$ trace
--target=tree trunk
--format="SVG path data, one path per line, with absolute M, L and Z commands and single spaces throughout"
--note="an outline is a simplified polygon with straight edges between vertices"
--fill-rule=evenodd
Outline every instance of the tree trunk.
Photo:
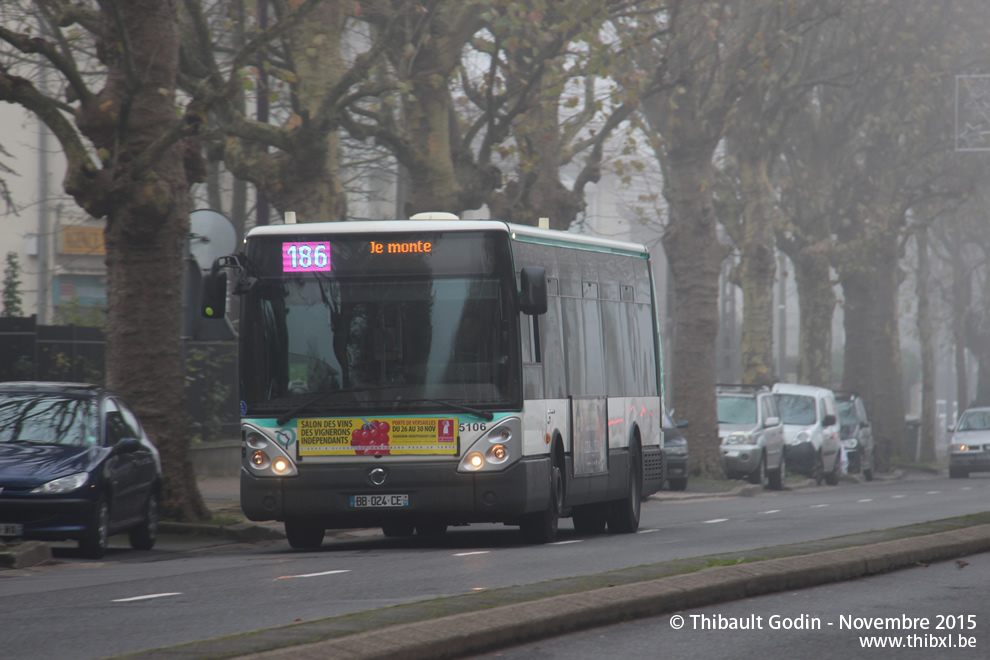
M 935 366 L 934 325 L 932 318 L 929 285 L 931 274 L 929 255 L 927 228 L 922 227 L 916 235 L 916 242 L 918 257 L 918 266 L 916 274 L 916 293 L 918 301 L 917 314 L 922 373 L 921 398 L 921 423 L 919 431 L 919 442 L 921 442 L 920 461 L 924 463 L 933 463 L 936 459 L 935 439 L 936 423 L 936 370 Z
M 690 153 L 679 159 L 672 158 L 665 183 L 671 218 L 663 242 L 674 280 L 677 365 L 673 374 L 673 403 L 680 419 L 689 419 L 691 426 L 691 450 L 693 466 L 703 476 L 724 477 L 719 454 L 718 422 L 714 396 L 716 367 L 715 350 L 718 326 L 718 300 L 720 252 L 716 232 L 716 219 L 710 195 L 712 180 L 710 153 Z
M 797 383 L 804 384 L 831 387 L 832 375 L 831 358 L 832 332 L 831 328 L 835 302 L 835 295 L 831 281 L 829 264 L 825 255 L 817 253 L 812 249 L 804 249 L 800 255 L 792 260 L 799 299 L 799 350 L 797 370 Z
M 743 294 L 743 320 L 741 350 L 742 360 L 742 383 L 771 385 L 775 382 L 773 352 L 773 295 L 772 290 L 776 269 L 772 218 L 773 202 L 769 194 L 771 188 L 768 181 L 766 163 L 761 159 L 750 160 L 740 154 L 741 191 L 744 201 L 744 238 L 741 246 L 741 283 Z
M 876 444 L 875 455 L 878 471 L 884 472 L 890 469 L 891 462 L 904 457 L 905 426 L 897 306 L 899 279 L 897 245 L 887 241 L 875 241 L 870 250 L 871 261 L 868 265 L 858 264 L 842 273 L 845 308 L 846 340 L 843 379 L 843 388 L 861 394 L 871 418 L 874 438 Z
M 896 241 L 887 241 L 876 252 L 874 262 L 874 305 L 872 309 L 872 362 L 877 386 L 874 391 L 874 403 L 875 415 L 873 427 L 875 439 L 879 435 L 881 447 L 888 447 L 881 454 L 888 453 L 891 459 L 914 459 L 905 455 L 905 416 L 898 319 L 898 292 L 900 276 Z M 889 464 L 881 462 L 881 470 L 888 470 Z
M 462 211 L 458 198 L 459 186 L 451 154 L 450 131 L 448 124 L 450 117 L 449 98 L 445 89 L 422 84 L 414 86 L 416 99 L 406 102 L 406 120 L 412 152 L 416 154 L 416 164 L 409 168 L 410 186 L 408 215 L 425 211 L 444 211 L 458 213 Z
M 118 40 L 117 25 L 125 25 L 130 46 L 129 59 L 109 55 L 107 85 L 79 114 L 79 126 L 96 147 L 115 155 L 113 183 L 105 192 L 109 202 L 105 229 L 108 309 L 106 367 L 107 385 L 129 398 L 150 437 L 161 453 L 163 474 L 162 515 L 181 521 L 208 517 L 188 456 L 190 430 L 186 412 L 180 316 L 184 249 L 189 233 L 189 183 L 184 156 L 198 157 L 196 150 L 187 155 L 184 143 L 173 145 L 144 172 L 133 169 L 138 157 L 175 119 L 174 95 L 179 49 L 177 15 L 174 3 L 144 0 L 114 5 L 121 15 L 111 17 L 108 9 L 103 9 L 109 51 Z M 129 78 L 128 64 L 139 80 Z
M 969 309 L 972 297 L 971 275 L 963 260 L 962 238 L 955 232 L 952 238 L 953 246 L 952 254 L 959 260 L 952 269 L 952 326 L 954 345 L 955 371 L 956 379 L 956 399 L 957 410 L 960 415 L 970 403 L 966 354 L 966 328 L 968 324 Z

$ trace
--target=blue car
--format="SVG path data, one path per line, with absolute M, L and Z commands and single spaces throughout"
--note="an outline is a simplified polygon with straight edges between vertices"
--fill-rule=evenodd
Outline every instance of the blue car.
M 148 438 L 134 412 L 122 397 L 104 388 L 88 384 L 37 382 L 0 382 L 0 538 L 48 541 L 77 540 L 82 554 L 92 559 L 104 556 L 110 535 L 127 532 L 133 549 L 150 550 L 156 542 L 162 477 L 159 453 Z

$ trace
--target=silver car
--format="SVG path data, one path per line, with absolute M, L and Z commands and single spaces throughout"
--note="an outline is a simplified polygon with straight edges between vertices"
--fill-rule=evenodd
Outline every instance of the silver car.
M 786 474 L 784 443 L 784 429 L 773 394 L 768 388 L 733 385 L 719 385 L 716 393 L 720 443 L 720 454 L 724 470 L 729 478 L 744 478 L 754 484 L 764 485 L 774 490 L 782 490 Z
M 983 472 L 990 471 L 990 406 L 980 408 L 972 408 L 963 413 L 955 427 L 951 429 L 952 433 L 949 450 L 949 478 L 967 478 L 971 472 Z

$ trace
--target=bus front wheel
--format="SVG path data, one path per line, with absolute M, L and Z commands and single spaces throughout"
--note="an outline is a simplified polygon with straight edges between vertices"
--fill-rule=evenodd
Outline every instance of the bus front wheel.
M 527 542 L 540 544 L 551 543 L 556 539 L 560 513 L 563 507 L 563 468 L 555 453 L 551 466 L 549 483 L 550 491 L 550 501 L 547 510 L 525 515 L 521 523 L 521 533 Z

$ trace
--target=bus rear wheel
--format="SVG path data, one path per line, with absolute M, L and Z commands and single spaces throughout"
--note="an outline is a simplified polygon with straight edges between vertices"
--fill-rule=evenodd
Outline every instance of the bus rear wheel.
M 322 544 L 325 534 L 325 530 L 322 525 L 296 520 L 286 520 L 284 524 L 286 536 L 290 546 L 294 549 L 301 550 L 309 550 L 318 549 Z
M 608 512 L 607 506 L 600 504 L 589 504 L 573 508 L 572 521 L 574 528 L 578 533 L 585 534 L 599 534 L 605 531 Z
M 608 518 L 608 529 L 610 533 L 634 533 L 638 530 L 641 510 L 642 474 L 641 454 L 638 442 L 631 445 L 629 451 L 629 489 L 626 497 L 614 503 Z

